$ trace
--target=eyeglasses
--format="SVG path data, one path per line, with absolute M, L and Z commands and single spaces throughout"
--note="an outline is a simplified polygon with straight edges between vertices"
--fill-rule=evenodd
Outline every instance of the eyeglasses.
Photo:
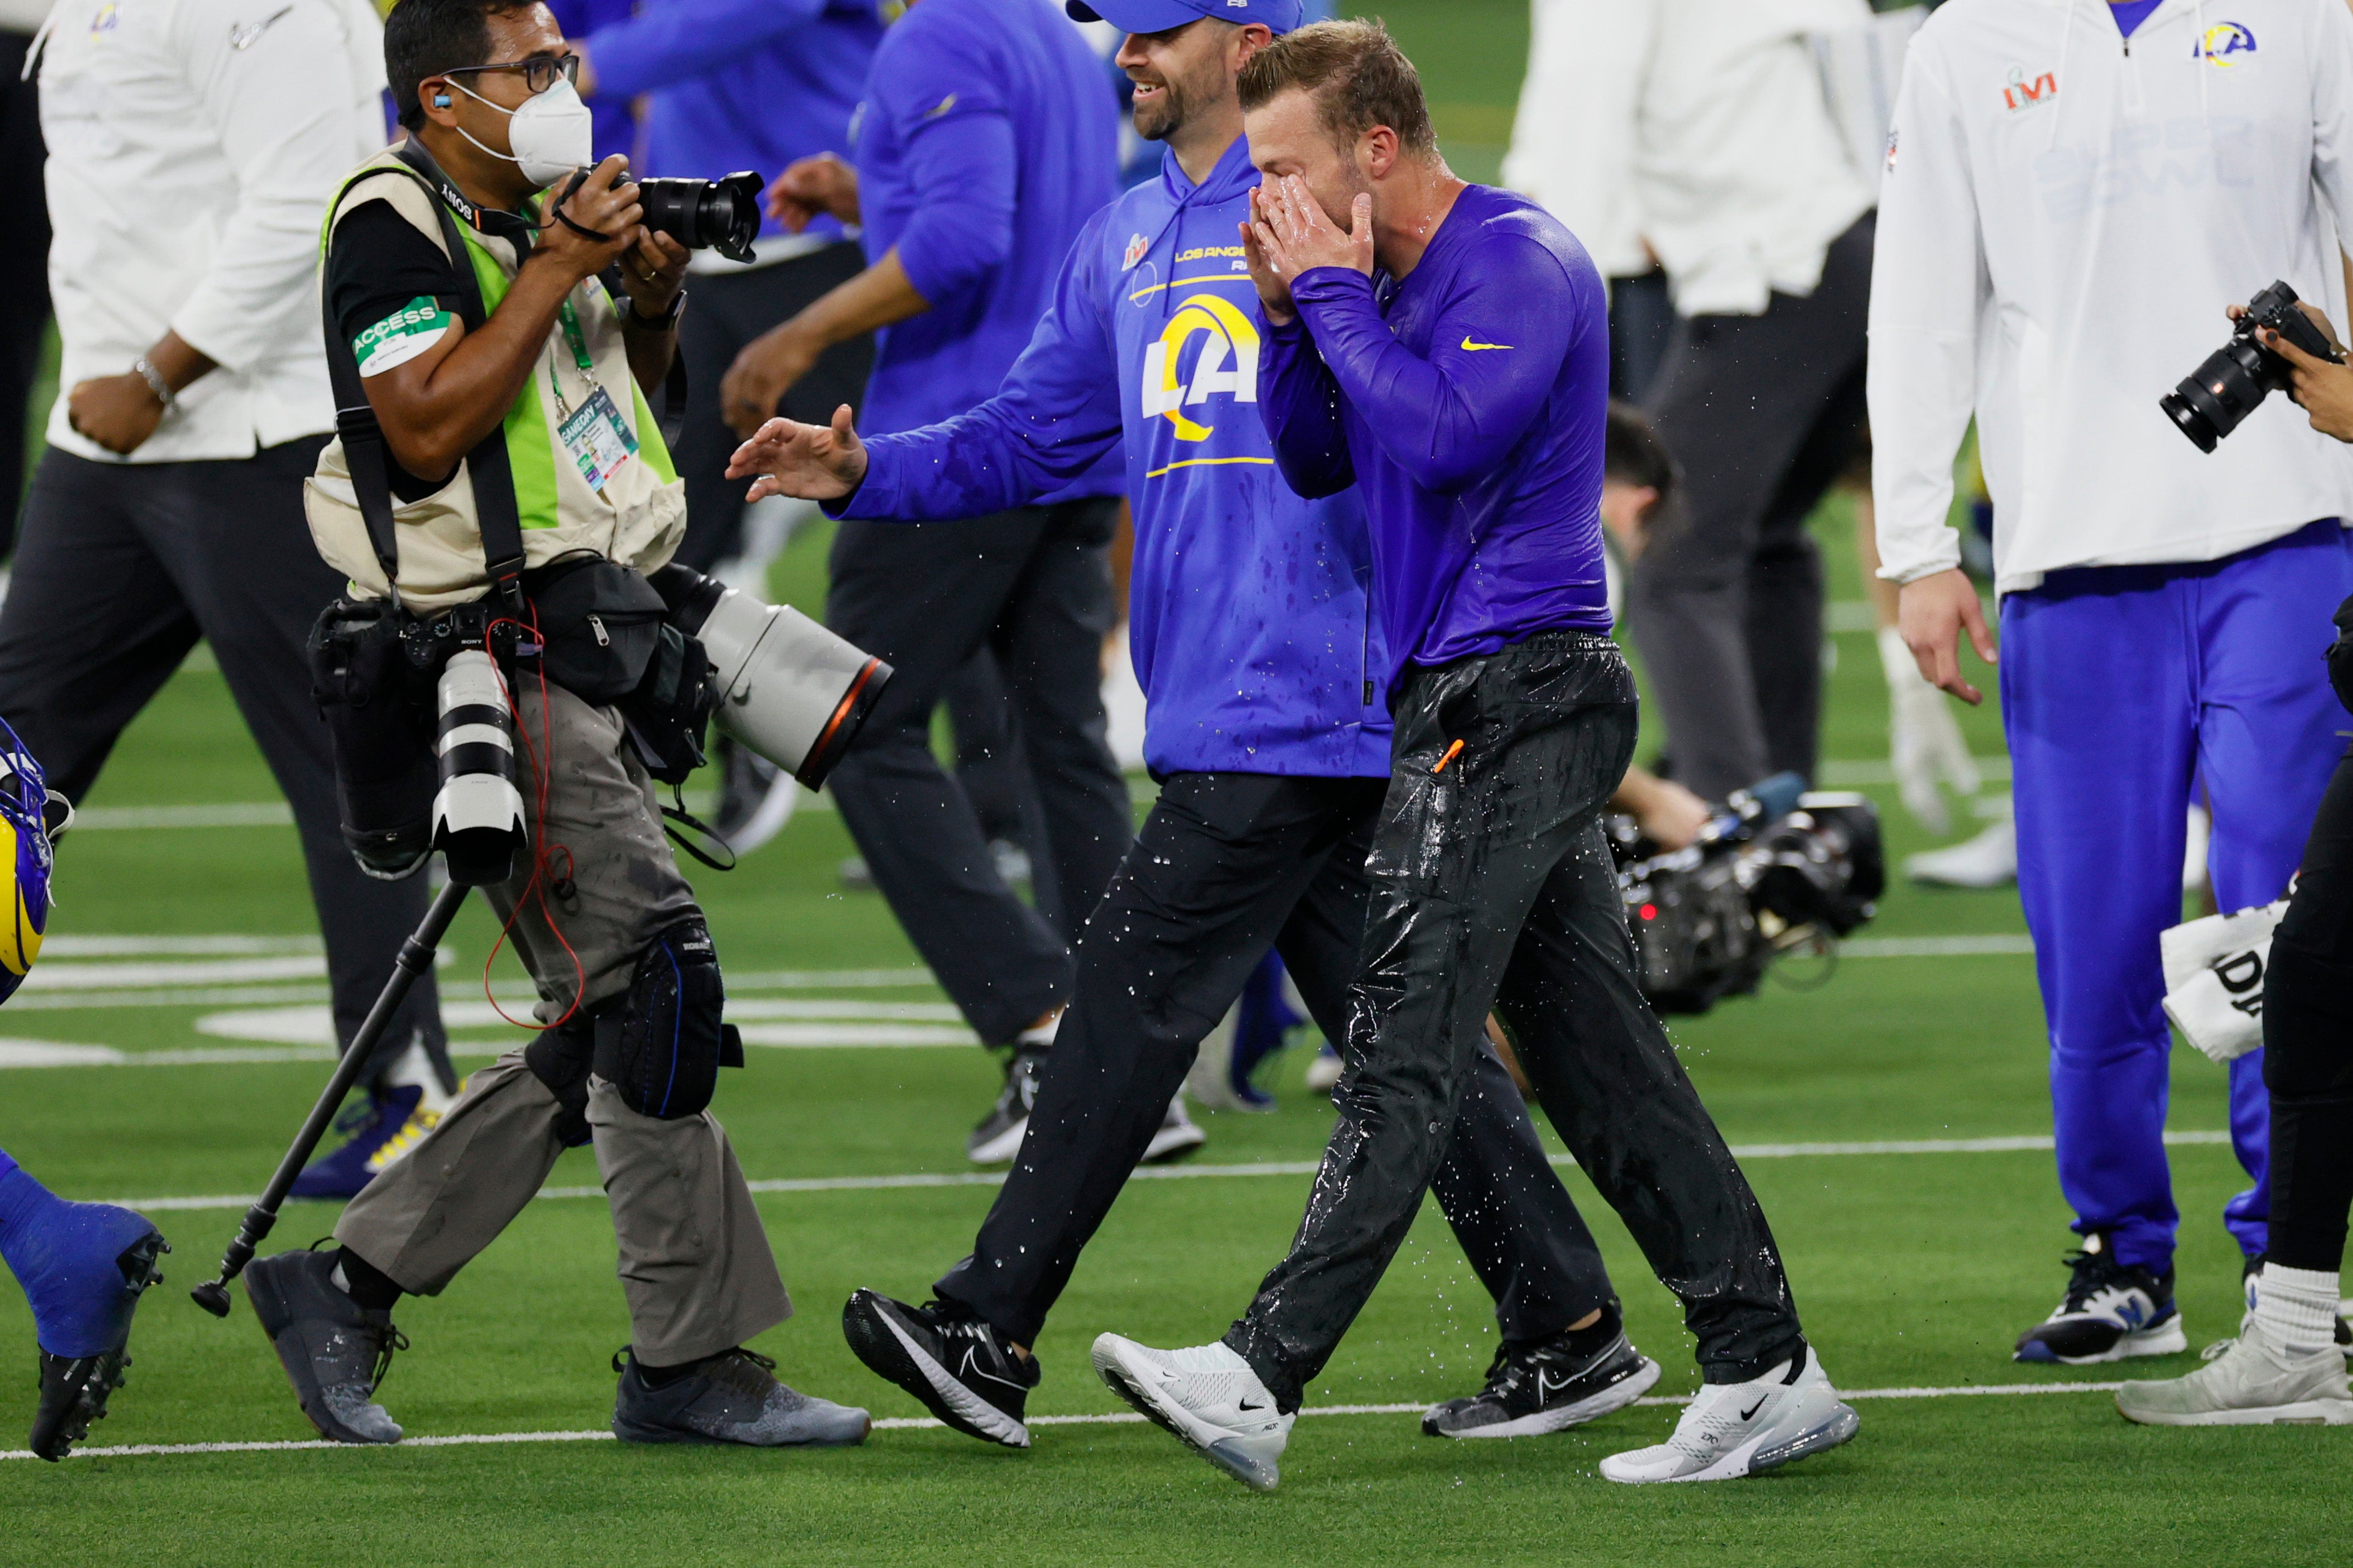
M 535 96 L 551 89 L 560 74 L 565 80 L 577 86 L 581 58 L 575 54 L 568 53 L 558 57 L 534 57 L 521 60 L 451 69 L 440 74 L 450 77 L 484 72 L 520 72 L 523 74 L 529 92 Z

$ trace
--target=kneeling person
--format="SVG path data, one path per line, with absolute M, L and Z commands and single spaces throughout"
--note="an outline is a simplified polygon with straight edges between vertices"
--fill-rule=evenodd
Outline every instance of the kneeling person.
M 419 1146 L 345 1208 L 332 1251 L 281 1253 L 247 1270 L 251 1301 L 314 1426 L 339 1442 L 394 1442 L 402 1433 L 372 1395 L 399 1337 L 390 1311 L 401 1292 L 436 1294 L 532 1200 L 564 1148 L 592 1142 L 613 1215 L 634 1341 L 617 1395 L 614 1429 L 632 1441 L 854 1444 L 869 1428 L 866 1414 L 795 1394 L 744 1342 L 788 1317 L 791 1308 L 728 1137 L 706 1109 L 721 1056 L 721 977 L 702 916 L 665 842 L 651 781 L 618 714 L 546 678 L 512 683 L 532 863 L 486 892 L 538 985 L 541 1037 L 481 1071 Z M 562 34 L 543 5 L 493 0 L 405 0 L 386 27 L 387 65 L 412 141 L 364 164 L 331 207 L 323 289 L 347 362 L 380 426 L 394 537 L 373 541 L 360 501 L 375 442 L 336 443 L 323 455 L 309 508 L 320 550 L 364 597 L 396 593 L 406 610 L 427 615 L 484 598 L 552 643 L 566 637 L 552 596 L 525 610 L 522 595 L 551 563 L 608 562 L 644 572 L 667 563 L 684 529 L 681 488 L 639 389 L 659 384 L 670 363 L 687 252 L 647 229 L 619 159 L 607 159 L 544 216 L 533 196 L 588 160 L 587 117 L 572 88 Z M 617 301 L 595 280 L 617 265 L 628 297 Z

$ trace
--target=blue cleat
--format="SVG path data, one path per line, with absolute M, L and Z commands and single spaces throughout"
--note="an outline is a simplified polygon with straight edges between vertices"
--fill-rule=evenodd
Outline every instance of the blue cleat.
M 146 1217 L 117 1205 L 68 1202 L 58 1198 L 12 1163 L 0 1176 L 0 1249 L 27 1296 L 37 1329 L 40 1392 L 30 1437 L 30 1448 L 41 1458 L 57 1462 L 104 1415 L 111 1391 L 123 1384 L 132 1321 L 142 1292 L 162 1279 L 157 1262 L 170 1246 Z
M 298 1178 L 289 1194 L 294 1198 L 346 1199 L 357 1195 L 380 1171 L 406 1152 L 438 1118 L 438 1113 L 422 1110 L 423 1087 L 412 1084 L 379 1093 L 371 1089 L 366 1101 L 344 1112 L 335 1126 L 347 1141 L 334 1151 L 313 1161 Z

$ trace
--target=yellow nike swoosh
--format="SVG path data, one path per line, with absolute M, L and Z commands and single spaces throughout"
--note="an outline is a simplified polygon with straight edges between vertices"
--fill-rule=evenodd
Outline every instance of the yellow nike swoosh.
M 956 103 L 959 97 L 956 93 L 952 92 L 947 95 L 936 105 L 923 114 L 923 118 L 926 120 L 937 119 L 949 111 Z
M 1492 343 L 1475 342 L 1466 334 L 1460 346 L 1465 351 L 1497 350 L 1507 350 L 1515 346 Z

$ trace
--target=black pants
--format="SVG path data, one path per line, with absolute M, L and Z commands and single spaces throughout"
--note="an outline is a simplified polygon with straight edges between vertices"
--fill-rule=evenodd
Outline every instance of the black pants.
M 741 440 L 724 423 L 720 397 L 722 380 L 744 347 L 863 268 L 863 258 L 857 243 L 845 241 L 801 257 L 741 273 L 699 276 L 689 279 L 690 301 L 681 320 L 680 349 L 690 383 L 684 426 L 672 459 L 684 484 L 690 527 L 675 558 L 702 572 L 741 552 L 744 482 L 725 479 L 727 461 Z M 839 404 L 860 404 L 873 355 L 870 335 L 838 344 L 820 356 L 812 371 L 785 395 L 776 412 L 806 423 L 827 425 Z
M 47 271 L 50 233 L 40 172 L 45 162 L 36 82 L 18 80 L 29 39 L 22 34 L 0 33 L 0 168 L 24 172 L 11 198 L 13 239 L 0 248 L 0 560 L 14 548 L 23 472 L 28 394 L 37 371 L 50 307 Z
M 1709 1382 L 1740 1382 L 1787 1360 L 1802 1342 L 1777 1247 L 1761 1210 L 1638 988 L 1633 953 L 1599 814 L 1631 757 L 1637 718 L 1631 672 L 1607 637 L 1565 631 L 1542 634 L 1501 652 L 1409 673 L 1396 699 L 1395 763 L 1367 864 L 1372 897 L 1348 1017 L 1348 1064 L 1335 1096 L 1341 1111 L 1293 1247 L 1224 1341 L 1247 1358 L 1286 1411 L 1324 1365 L 1402 1242 L 1478 1076 L 1487 1014 L 1499 1012 L 1540 1103 L 1582 1169 L 1620 1215 L 1662 1281 L 1681 1299 Z
M 337 1037 L 348 1043 L 388 978 L 401 942 L 423 920 L 428 893 L 422 878 L 387 883 L 364 877 L 341 838 L 330 736 L 311 695 L 304 645 L 317 616 L 342 586 L 311 546 L 300 494 L 323 441 L 313 437 L 287 443 L 244 460 L 105 465 L 52 448 L 44 456 L 28 495 L 10 589 L 0 609 L 0 709 L 58 789 L 79 804 L 88 795 L 117 739 L 202 637 L 211 646 L 230 691 L 294 815 L 326 950 Z M 419 1038 L 451 1085 L 433 978 L 421 976 L 383 1037 L 371 1077 Z
M 1077 1260 L 1145 1151 L 1205 1037 L 1229 1008 L 1271 942 L 1328 1039 L 1347 1040 L 1347 987 L 1356 969 L 1370 889 L 1363 866 L 1385 791 L 1383 781 L 1187 773 L 1170 778 L 1079 947 L 1078 996 L 1063 1020 L 1017 1162 L 980 1231 L 974 1252 L 936 1284 L 938 1295 L 965 1304 L 1015 1343 L 1031 1345 Z M 1588 1230 L 1545 1155 L 1519 1094 L 1493 1049 L 1479 1050 L 1432 1184 L 1464 1251 L 1495 1300 L 1504 1338 L 1519 1342 L 1546 1339 L 1613 1299 L 1605 1267 Z
M 931 717 L 952 677 L 979 647 L 990 647 L 1014 707 L 1018 733 L 1043 811 L 1042 844 L 1033 847 L 1033 888 L 1051 883 L 1064 918 L 1075 927 L 1095 905 L 1134 836 L 1124 781 L 1107 744 L 1100 687 L 1102 643 L 1114 615 L 1106 555 L 1115 501 L 1095 499 L 938 524 L 842 521 L 832 544 L 827 622 L 834 631 L 895 667 L 893 678 L 828 786 L 876 883 L 926 963 L 985 1042 L 1004 1043 L 1070 997 L 1074 966 L 1066 940 L 998 877 L 973 805 L 931 751 Z
M 2270 1213 L 2266 1258 L 2288 1268 L 2327 1272 L 2340 1270 L 2353 1200 L 2353 758 L 2340 761 L 2315 817 L 2291 905 L 2274 937 L 2263 987 L 2264 1081 L 2270 1095 Z
M 1791 770 L 1811 779 L 1817 766 L 1821 703 L 1823 569 L 1805 521 L 1830 485 L 1852 466 L 1863 438 L 1866 317 L 1874 219 L 1868 215 L 1830 247 L 1820 284 L 1805 299 L 1776 293 L 1761 317 L 1701 316 L 1684 322 L 1646 399 L 1653 426 L 1682 468 L 1682 496 L 1655 521 L 1649 547 L 1633 574 L 1628 627 L 1645 660 L 1676 777 L 1707 798 L 1719 798 L 1769 773 Z

